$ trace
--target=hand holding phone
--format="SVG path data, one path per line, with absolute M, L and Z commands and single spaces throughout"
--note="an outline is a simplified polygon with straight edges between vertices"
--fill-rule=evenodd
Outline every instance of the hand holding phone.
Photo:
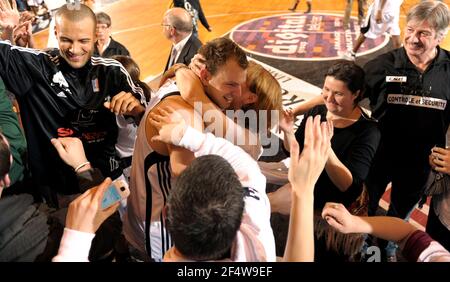
M 117 202 L 118 202 L 128 197 L 130 193 L 127 183 L 126 183 L 122 180 L 114 180 L 105 192 L 102 201 L 101 207 L 102 209 L 106 209 Z

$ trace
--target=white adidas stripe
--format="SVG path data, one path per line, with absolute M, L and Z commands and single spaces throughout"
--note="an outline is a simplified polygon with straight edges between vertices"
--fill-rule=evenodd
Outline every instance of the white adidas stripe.
M 14 45 L 13 45 L 8 41 L 1 41 L 0 39 L 0 44 L 2 44 L 7 45 L 11 47 L 11 50 L 18 50 L 18 51 L 30 53 L 36 55 L 45 54 L 43 55 L 48 55 L 48 54 L 44 52 L 37 49 L 27 48 Z

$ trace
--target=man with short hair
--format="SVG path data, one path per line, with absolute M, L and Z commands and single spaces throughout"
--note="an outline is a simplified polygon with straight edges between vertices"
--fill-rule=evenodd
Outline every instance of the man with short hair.
M 72 194 L 80 192 L 73 169 L 62 162 L 50 142 L 50 138 L 75 136 L 82 138 L 89 160 L 106 175 L 114 179 L 123 174 L 115 147 L 118 129 L 114 113 L 133 117 L 137 122 L 145 108 L 135 99 L 134 94 L 144 103 L 144 97 L 141 88 L 135 86 L 125 69 L 115 60 L 92 57 L 95 41 L 96 18 L 94 13 L 86 5 L 80 5 L 80 9 L 72 9 L 65 5 L 57 11 L 55 32 L 60 49 L 50 50 L 51 55 L 59 57 L 59 65 L 51 60 L 48 54 L 40 51 L 12 46 L 7 42 L 0 41 L 0 74 L 8 89 L 16 94 L 21 109 L 22 119 L 28 144 L 29 162 L 32 175 L 41 194 L 51 206 L 58 206 L 57 194 Z M 16 25 L 19 17 L 17 10 L 0 11 L 5 20 L 1 24 Z
M 96 13 L 97 24 L 96 25 L 96 31 L 97 41 L 95 47 L 94 55 L 109 58 L 115 55 L 119 55 L 130 56 L 130 53 L 125 46 L 118 42 L 114 40 L 111 36 L 111 19 L 109 15 L 103 12 L 98 12 L 100 13 Z
M 427 160 L 433 146 L 445 147 L 445 135 L 450 122 L 450 88 L 447 83 L 450 79 L 450 52 L 439 47 L 447 32 L 450 16 L 447 5 L 437 1 L 424 1 L 411 8 L 407 15 L 407 22 L 404 33 L 404 46 L 400 48 L 379 56 L 365 65 L 367 85 L 367 92 L 373 111 L 373 116 L 380 121 L 381 141 L 366 182 L 370 198 L 369 214 L 374 215 L 378 207 L 378 203 L 385 190 L 388 183 L 392 181 L 391 199 L 388 215 L 405 218 L 421 198 L 423 188 L 431 168 Z M 394 249 L 390 247 L 387 257 L 394 257 Z
M 168 70 L 173 65 L 177 63 L 182 63 L 188 66 L 194 56 L 202 45 L 200 40 L 192 34 L 193 27 L 191 17 L 187 11 L 181 8 L 172 8 L 165 13 L 162 24 L 165 37 L 172 42 L 172 48 L 165 67 L 164 72 Z

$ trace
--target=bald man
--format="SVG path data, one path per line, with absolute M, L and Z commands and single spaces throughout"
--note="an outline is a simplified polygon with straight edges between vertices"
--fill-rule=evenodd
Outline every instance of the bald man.
M 172 42 L 172 47 L 164 71 L 165 71 L 173 65 L 179 63 L 189 65 L 192 58 L 197 52 L 202 45 L 201 41 L 197 37 L 192 35 L 193 28 L 191 15 L 184 9 L 180 8 L 171 8 L 164 15 L 162 25 L 164 36 Z
M 115 179 L 123 173 L 115 146 L 119 128 L 116 119 L 127 117 L 129 123 L 137 122 L 145 109 L 142 105 L 145 100 L 141 88 L 135 86 L 126 70 L 115 60 L 92 57 L 94 49 L 96 26 L 96 18 L 91 9 L 84 5 L 77 9 L 64 5 L 56 13 L 55 33 L 59 49 L 49 51 L 50 55 L 59 57 L 59 63 L 55 63 L 47 53 L 36 50 L 11 46 L 9 42 L 0 41 L 0 75 L 8 89 L 16 94 L 20 107 L 28 145 L 29 161 L 34 181 L 38 188 L 39 195 L 44 197 L 51 206 L 58 207 L 57 194 L 74 194 L 80 192 L 73 169 L 65 165 L 50 142 L 51 138 L 66 137 L 79 137 L 83 142 L 88 159 L 94 167 L 98 167 L 104 175 Z M 0 11 L 0 16 L 7 19 L 1 23 L 16 24 L 14 14 L 18 15 L 17 10 L 6 5 L 6 0 L 1 0 L 6 8 Z

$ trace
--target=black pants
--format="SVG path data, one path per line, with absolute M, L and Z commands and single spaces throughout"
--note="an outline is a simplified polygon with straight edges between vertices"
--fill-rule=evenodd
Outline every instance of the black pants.
M 381 141 L 368 176 L 365 183 L 369 194 L 369 215 L 372 216 L 376 214 L 379 202 L 386 189 L 387 185 L 392 181 L 391 196 L 388 215 L 398 217 L 404 219 L 421 198 L 422 194 L 422 190 L 428 175 L 429 167 L 428 171 L 420 158 L 401 158 L 395 159 L 396 153 L 389 150 Z

